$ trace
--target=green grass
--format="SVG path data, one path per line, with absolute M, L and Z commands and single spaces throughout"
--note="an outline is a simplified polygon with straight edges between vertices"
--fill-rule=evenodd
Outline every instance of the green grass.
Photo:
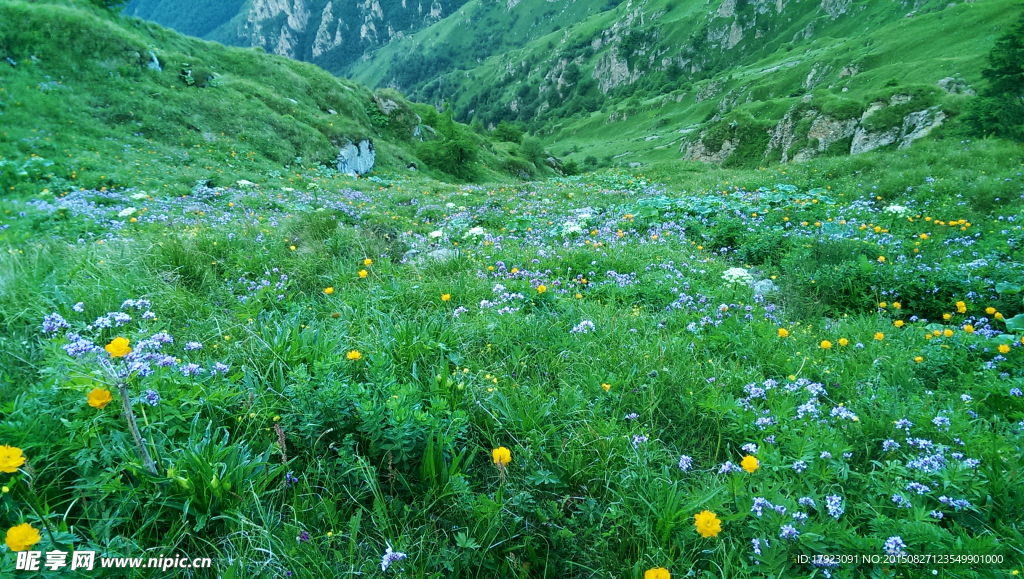
M 140 32 L 64 4 L 8 2 L 0 5 L 1 46 L 18 64 L 2 73 L 4 202 L 0 215 L 0 469 L 0 534 L 26 523 L 41 534 L 34 551 L 96 551 L 98 557 L 210 557 L 213 569 L 175 569 L 188 577 L 335 577 L 359 574 L 417 577 L 640 577 L 660 567 L 677 577 L 816 576 L 821 570 L 797 558 L 828 554 L 880 555 L 899 538 L 909 555 L 964 554 L 997 557 L 995 561 L 940 565 L 846 564 L 832 576 L 986 578 L 1021 571 L 1024 405 L 1024 231 L 1024 149 L 1002 140 L 929 139 L 910 148 L 752 168 L 716 166 L 652 156 L 647 167 L 520 182 L 492 170 L 520 152 L 514 144 L 481 145 L 479 184 L 442 182 L 403 168 L 420 145 L 396 137 L 418 105 L 374 124 L 369 91 L 280 58 L 199 43 L 134 20 Z M 276 147 L 240 137 L 265 134 L 314 155 L 336 121 L 375 135 L 383 169 L 354 181 L 318 165 L 275 159 Z M 220 75 L 217 86 L 185 86 L 180 77 L 123 61 L 126 46 L 147 49 L 149 38 L 164 55 L 198 56 Z M 694 517 L 712 511 L 722 523 L 716 537 L 698 535 Z M 155 474 L 149 471 L 122 411 L 131 408 Z M 132 356 L 112 358 L 104 348 L 119 336 L 129 340 Z M 150 569 L 102 569 L 103 577 L 151 577 Z M 14 571 L 18 556 L 0 545 L 0 566 Z M 388 547 L 408 557 L 379 571 Z M 749 464 L 758 459 L 757 471 L 721 472 L 726 464 Z M 89 392 L 106 390 L 113 401 L 89 405 Z M 46 73 L 68 88 L 40 91 Z M 225 132 L 209 142 L 187 126 Z M 500 467 L 492 457 L 503 446 L 512 459 Z M 846 104 L 822 97 L 823 107 L 842 112 Z M 612 152 L 597 142 L 579 155 Z

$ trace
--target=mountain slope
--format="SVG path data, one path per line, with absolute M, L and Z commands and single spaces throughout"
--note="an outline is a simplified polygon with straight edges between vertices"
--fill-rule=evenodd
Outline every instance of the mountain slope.
M 431 106 L 411 104 L 393 90 L 373 92 L 359 84 L 337 78 L 312 65 L 250 49 L 233 48 L 187 37 L 143 20 L 112 17 L 107 13 L 58 2 L 14 2 L 0 3 L 0 152 L 0 180 L 7 189 L 37 187 L 40 179 L 54 191 L 82 187 L 145 186 L 187 192 L 199 179 L 218 182 L 288 176 L 288 167 L 334 167 L 342 146 L 367 140 L 375 145 L 377 167 L 403 171 L 413 163 L 425 169 L 435 146 L 414 135 L 433 131 L 420 121 L 446 122 Z M 508 159 L 491 153 L 489 144 L 462 125 L 444 124 L 450 135 L 464 135 L 479 161 L 493 167 L 503 167 Z M 498 177 L 482 168 L 479 176 Z
M 343 5 L 315 0 L 250 0 L 230 19 L 205 35 L 230 43 L 254 44 L 320 65 L 369 85 L 395 87 L 421 102 L 449 103 L 459 120 L 493 128 L 502 121 L 515 122 L 579 162 L 598 158 L 625 163 L 684 157 L 698 160 L 752 165 L 905 145 L 929 134 L 940 135 L 973 92 L 992 42 L 1022 9 L 1019 0 L 718 0 L 700 1 L 678 0 L 473 0 L 438 4 L 437 17 L 408 22 L 409 7 L 372 0 Z M 161 0 L 134 0 L 128 9 L 140 14 L 161 4 Z M 227 18 L 221 7 L 196 12 Z

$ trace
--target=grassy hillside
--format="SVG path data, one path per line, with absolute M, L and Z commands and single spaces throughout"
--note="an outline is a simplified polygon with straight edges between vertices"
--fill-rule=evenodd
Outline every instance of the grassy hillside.
M 420 157 L 429 147 L 413 136 L 422 117 L 436 114 L 433 107 L 409 103 L 395 91 L 375 94 L 360 84 L 336 78 L 312 65 L 250 49 L 239 49 L 194 39 L 138 19 L 112 18 L 109 14 L 58 2 L 5 2 L 0 5 L 0 58 L 4 58 L 0 91 L 0 161 L 5 162 L 2 178 L 6 191 L 46 188 L 58 193 L 77 188 L 136 186 L 180 194 L 188 192 L 200 179 L 220 185 L 244 179 L 256 182 L 293 182 L 309 169 L 329 178 L 340 146 L 347 141 L 373 140 L 379 169 L 404 172 L 411 163 L 439 177 Z M 453 124 L 451 129 L 467 136 L 480 154 L 473 177 L 497 176 L 483 164 L 504 174 L 507 157 L 496 157 L 487 141 Z M 386 115 L 378 103 L 386 99 L 394 105 Z
M 978 84 L 987 53 L 996 38 L 1014 22 L 1022 7 L 1017 0 L 991 0 L 976 2 L 823 2 L 682 2 L 667 0 L 622 3 L 613 9 L 588 15 L 559 31 L 528 24 L 529 18 L 516 19 L 553 5 L 539 0 L 524 0 L 510 10 L 493 3 L 468 3 L 465 11 L 377 52 L 374 58 L 358 64 L 353 77 L 371 83 L 390 83 L 405 89 L 418 100 L 451 102 L 462 120 L 478 118 L 493 126 L 502 120 L 516 121 L 540 134 L 558 152 L 575 152 L 574 159 L 615 157 L 619 163 L 679 158 L 682 146 L 727 116 L 726 125 L 742 124 L 762 146 L 757 156 L 739 154 L 736 159 L 756 166 L 767 142 L 766 129 L 773 128 L 793 106 L 810 97 L 810 107 L 858 118 L 879 95 L 935 88 L 938 80 L 955 75 L 969 86 Z M 540 36 L 521 48 L 497 53 L 479 64 L 453 59 L 451 73 L 435 72 L 429 67 L 405 67 L 405 60 L 433 62 L 455 45 L 505 36 L 526 26 Z M 937 95 L 918 101 L 920 108 L 937 105 L 955 119 L 966 97 Z

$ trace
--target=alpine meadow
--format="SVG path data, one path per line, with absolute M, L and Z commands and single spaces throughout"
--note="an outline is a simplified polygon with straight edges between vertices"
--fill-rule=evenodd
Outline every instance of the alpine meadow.
M 1013 578 L 1024 572 L 1024 1 L 1012 0 L 0 0 L 0 536 L 0 577 L 544 579 Z

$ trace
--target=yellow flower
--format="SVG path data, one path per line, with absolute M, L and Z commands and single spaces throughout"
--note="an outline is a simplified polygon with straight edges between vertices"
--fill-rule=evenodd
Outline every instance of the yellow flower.
M 358 271 L 358 274 L 361 279 L 362 279 L 367 277 L 368 273 L 365 269 Z
M 848 345 L 849 341 L 848 339 L 844 338 L 840 338 L 838 341 L 839 345 L 844 347 Z
M 502 468 L 511 462 L 511 454 L 509 449 L 504 446 L 493 449 L 492 454 L 493 462 L 497 465 Z
M 894 326 L 897 328 L 901 328 L 904 324 L 905 323 L 901 320 L 898 320 L 894 321 Z
M 646 571 L 644 575 L 644 579 L 671 579 L 671 575 L 669 571 L 665 568 L 653 568 Z
M 917 363 L 922 363 L 924 360 L 925 359 L 921 356 L 916 356 L 913 360 Z
M 961 309 L 966 308 L 966 305 L 964 301 L 959 301 L 955 304 L 958 309 Z
M 824 340 L 820 342 L 820 348 L 823 349 L 830 349 L 832 348 L 832 344 L 829 340 Z
M 944 330 L 943 329 L 942 333 L 946 338 L 951 337 L 954 335 L 954 331 L 948 328 Z M 938 330 L 935 331 L 938 332 Z
M 997 320 L 1003 320 L 1004 318 L 1002 313 L 998 312 L 997 311 L 994 315 L 994 318 Z
M 0 487 L 0 492 L 6 494 L 10 492 L 10 488 L 9 487 L 5 485 L 6 486 Z
M 547 286 L 542 284 L 537 287 L 537 292 L 540 294 L 545 293 L 547 290 Z
M 451 295 L 446 293 L 441 295 L 441 300 L 445 302 L 447 302 L 451 300 Z
M 323 291 L 326 295 L 330 295 L 334 293 L 334 288 L 332 287 L 328 287 L 323 290 Z
M 991 315 L 995 313 L 996 312 L 995 308 L 990 306 L 985 309 L 985 312 L 989 315 Z
M 38 530 L 34 529 L 29 523 L 24 523 L 11 528 L 7 532 L 5 542 L 10 549 L 15 552 L 24 551 L 40 541 L 41 537 Z
M 290 245 L 289 248 L 291 251 L 295 251 L 296 250 L 296 246 L 294 245 Z
M 9 473 L 14 473 L 25 463 L 25 459 L 20 448 L 5 445 L 0 447 L 0 472 Z
M 353 350 L 348 352 L 346 356 L 348 360 L 359 360 L 362 358 L 362 354 L 357 350 Z
M 886 259 L 884 256 L 880 256 L 879 255 L 878 260 L 880 263 L 885 263 Z
M 878 332 L 874 334 L 874 338 L 876 341 L 880 341 L 884 339 L 885 335 L 881 332 Z
M 1010 349 L 1010 346 L 1006 344 L 1002 344 L 997 347 L 999 348 L 998 349 L 999 353 L 1004 354 L 1009 353 Z
M 759 467 L 759 462 L 757 458 L 750 455 L 748 455 L 743 458 L 741 462 L 741 466 L 746 472 L 751 473 L 755 472 Z
M 942 317 L 943 317 L 943 319 L 948 321 L 953 316 L 949 313 L 944 313 Z
M 116 337 L 109 344 L 105 346 L 105 350 L 109 353 L 112 358 L 124 357 L 132 351 L 129 345 L 129 340 L 122 337 Z
M 104 389 L 95 388 L 89 392 L 87 397 L 89 406 L 99 409 L 103 409 L 108 404 L 112 401 L 112 396 L 110 392 Z
M 607 383 L 602 383 L 601 388 L 606 392 L 610 391 L 611 385 Z
M 705 510 L 695 516 L 695 524 L 697 532 L 704 538 L 715 537 L 721 532 L 721 522 L 712 511 Z
M 884 301 L 879 303 L 879 307 L 884 308 L 888 307 L 887 306 L 887 302 Z
M 373 260 L 369 258 L 365 258 L 363 262 L 363 265 L 368 267 L 368 266 L 372 265 L 373 261 Z
M 900 302 L 895 302 L 891 305 L 896 309 L 901 309 L 902 306 Z
M 974 332 L 974 328 L 971 324 L 967 324 L 963 326 L 963 330 L 967 333 L 969 334 L 973 334 Z
M 778 336 L 781 338 L 785 338 L 789 336 L 789 333 L 787 329 L 783 328 L 779 328 L 778 331 Z

